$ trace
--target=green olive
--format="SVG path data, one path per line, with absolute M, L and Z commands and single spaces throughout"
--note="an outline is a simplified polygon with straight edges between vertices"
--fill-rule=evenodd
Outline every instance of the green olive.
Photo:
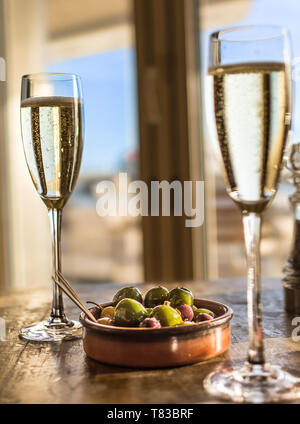
M 156 307 L 155 306 L 163 304 L 168 298 L 168 296 L 169 290 L 162 286 L 157 286 L 159 287 L 154 287 L 148 290 L 145 296 L 145 300 L 144 301 L 145 307 L 152 308 Z
M 194 310 L 194 319 L 196 320 L 198 315 L 202 313 L 205 313 L 210 315 L 214 318 L 215 318 L 215 314 L 211 311 L 207 309 L 201 308 L 197 308 L 195 312 Z
M 175 309 L 170 306 L 166 305 L 159 305 L 154 308 L 152 313 L 152 317 L 156 318 L 160 322 L 163 327 L 170 326 L 174 326 L 179 324 L 182 323 L 182 319 L 180 313 Z
M 142 303 L 142 295 L 139 289 L 135 287 L 125 287 L 121 289 L 114 295 L 113 302 L 115 305 L 121 300 L 127 298 L 133 299 L 141 303 Z
M 112 319 L 108 317 L 102 317 L 98 319 L 97 322 L 101 324 L 108 325 L 113 325 L 112 323 Z
M 194 297 L 192 293 L 189 289 L 182 287 L 176 287 L 169 292 L 168 300 L 170 301 L 172 308 L 176 308 L 184 304 L 191 306 L 193 305 L 194 301 Z
M 104 308 L 103 309 L 101 313 L 101 318 L 107 317 L 112 319 L 114 318 L 115 308 L 112 306 L 108 306 Z
M 115 308 L 114 323 L 115 325 L 119 326 L 132 327 L 139 326 L 139 323 L 148 317 L 147 311 L 142 304 L 135 300 L 129 298 L 125 298 L 120 301 Z

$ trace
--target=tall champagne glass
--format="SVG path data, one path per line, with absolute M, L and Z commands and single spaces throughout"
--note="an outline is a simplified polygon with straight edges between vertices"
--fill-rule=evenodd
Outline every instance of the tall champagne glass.
M 266 363 L 263 342 L 261 293 L 260 282 L 260 250 L 261 214 L 270 203 L 276 193 L 282 166 L 283 153 L 291 125 L 291 69 L 289 40 L 287 32 L 281 28 L 273 26 L 250 26 L 221 30 L 212 34 L 210 40 L 209 67 L 207 81 L 208 121 L 221 153 L 225 182 L 228 194 L 241 210 L 244 230 L 248 270 L 248 287 L 247 292 L 249 337 L 248 360 L 242 368 L 225 369 L 211 374 L 204 381 L 205 388 L 213 395 L 239 402 L 268 402 L 292 399 L 300 396 L 299 380 L 277 366 Z
M 35 188 L 48 209 L 49 214 L 53 249 L 53 278 L 61 269 L 61 228 L 62 210 L 74 189 L 78 177 L 81 161 L 83 142 L 83 108 L 80 78 L 76 75 L 44 73 L 23 76 L 21 94 L 21 127 L 24 151 L 28 168 Z M 20 330 L 20 336 L 26 340 L 54 342 L 81 337 L 81 327 L 80 322 L 69 320 L 64 313 L 62 293 L 57 285 L 53 283 L 53 298 L 51 312 L 49 319 Z

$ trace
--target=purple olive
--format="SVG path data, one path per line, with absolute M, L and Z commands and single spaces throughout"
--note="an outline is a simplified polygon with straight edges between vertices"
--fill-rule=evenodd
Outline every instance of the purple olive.
M 177 307 L 177 309 L 180 313 L 183 320 L 186 321 L 192 321 L 194 317 L 194 313 L 192 307 L 186 304 L 180 305 L 182 306 Z
M 146 318 L 141 322 L 139 326 L 141 327 L 148 328 L 161 328 L 161 324 L 160 321 L 153 317 L 154 318 Z
M 200 322 L 212 320 L 213 318 L 212 316 L 206 313 L 201 313 L 199 314 L 198 314 L 196 318 L 196 322 Z

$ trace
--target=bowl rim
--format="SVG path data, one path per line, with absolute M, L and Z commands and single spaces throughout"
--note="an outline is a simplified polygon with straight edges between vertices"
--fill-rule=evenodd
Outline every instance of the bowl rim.
M 159 334 L 168 333 L 172 330 L 178 332 L 203 331 L 217 327 L 230 321 L 233 316 L 233 310 L 225 304 L 207 299 L 199 298 L 195 298 L 194 301 L 207 303 L 217 307 L 221 307 L 225 309 L 225 313 L 211 320 L 194 323 L 191 325 L 186 325 L 156 328 L 132 327 L 125 327 L 108 325 L 99 323 L 95 323 L 88 318 L 83 312 L 80 315 L 79 320 L 84 327 L 100 332 L 108 332 L 111 334 L 141 334 L 147 332 Z M 98 305 L 103 307 L 112 306 L 113 302 L 107 302 Z

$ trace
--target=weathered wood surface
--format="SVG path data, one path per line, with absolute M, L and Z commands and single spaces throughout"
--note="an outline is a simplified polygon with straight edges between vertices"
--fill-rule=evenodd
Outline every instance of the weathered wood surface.
M 23 341 L 18 338 L 18 328 L 48 317 L 51 292 L 47 290 L 36 290 L 30 293 L 4 295 L 0 297 L 0 316 L 6 320 L 7 328 L 7 340 L 0 343 L 0 403 L 214 403 L 218 401 L 210 397 L 203 391 L 202 380 L 210 372 L 220 367 L 243 364 L 246 356 L 247 340 L 246 296 L 246 281 L 239 279 L 211 282 L 195 282 L 188 285 L 198 297 L 208 298 L 224 302 L 233 308 L 235 314 L 232 324 L 232 345 L 229 351 L 215 359 L 189 366 L 159 370 L 135 370 L 104 365 L 87 358 L 83 351 L 81 340 L 65 342 L 60 344 L 36 344 Z M 291 338 L 293 327 L 291 323 L 293 316 L 285 313 L 283 309 L 283 294 L 279 279 L 268 279 L 263 281 L 264 324 L 265 344 L 269 360 L 285 367 L 300 377 L 300 342 L 294 342 Z M 75 286 L 84 300 L 106 301 L 111 299 L 113 294 L 118 288 L 118 284 L 87 284 Z M 69 317 L 77 319 L 79 312 L 67 299 L 66 306 Z M 140 289 L 146 290 L 149 285 L 143 284 Z

